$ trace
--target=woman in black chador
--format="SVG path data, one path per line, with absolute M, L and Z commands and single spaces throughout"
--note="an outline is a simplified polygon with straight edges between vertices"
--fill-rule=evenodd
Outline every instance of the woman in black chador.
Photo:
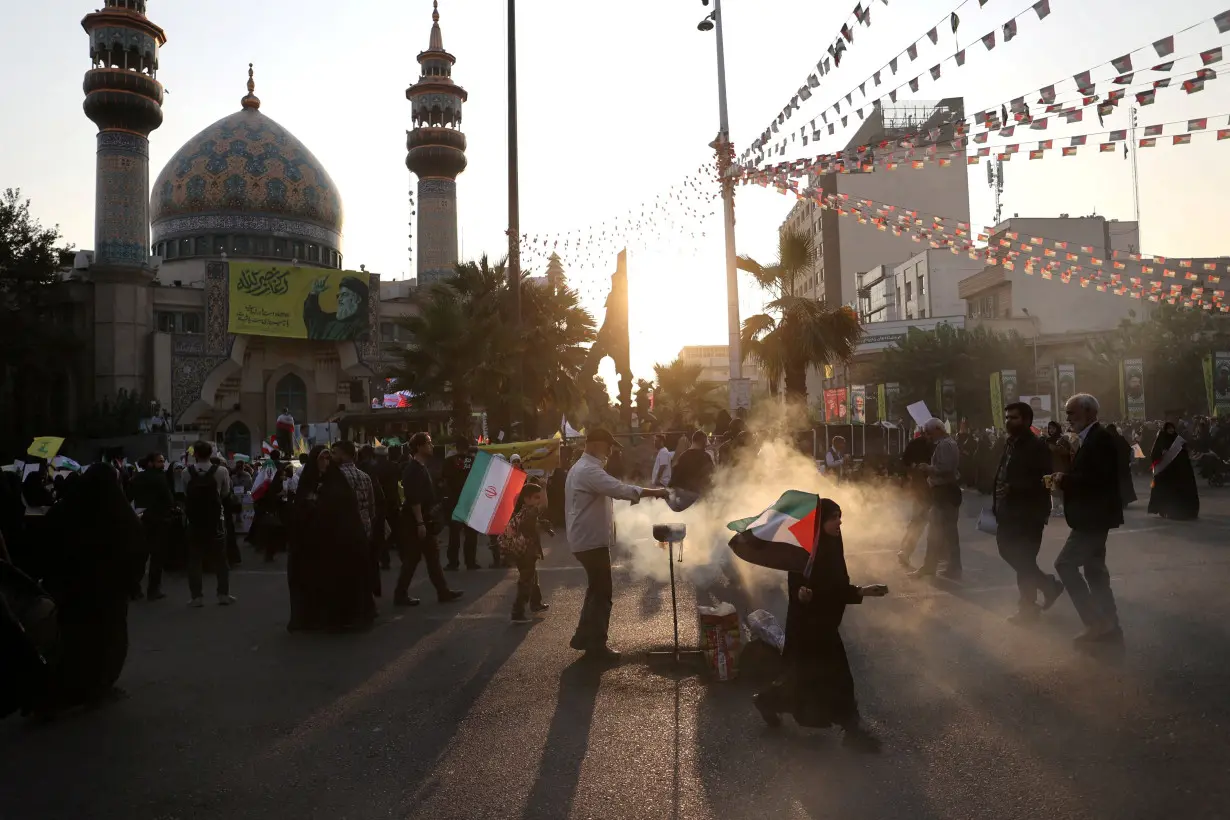
M 60 639 L 60 658 L 51 671 L 51 687 L 41 711 L 100 701 L 110 696 L 124 666 L 128 649 L 127 614 L 133 557 L 140 552 L 143 537 L 140 521 L 125 496 L 118 473 L 111 465 L 101 463 L 92 465 L 47 514 L 49 537 L 44 546 L 51 553 L 45 587 L 56 602 Z
M 1195 520 L 1199 514 L 1199 496 L 1192 464 L 1184 440 L 1178 434 L 1174 424 L 1167 422 L 1154 443 L 1150 457 L 1154 475 L 1147 513 L 1177 520 Z
M 835 724 L 845 729 L 844 744 L 859 751 L 878 752 L 881 743 L 861 725 L 854 692 L 854 683 L 839 629 L 847 605 L 861 603 L 864 597 L 879 597 L 888 593 L 884 585 L 860 586 L 851 585 L 845 561 L 841 532 L 841 508 L 830 499 L 821 499 L 814 551 L 805 572 L 789 572 L 789 601 L 783 654 L 784 670 L 782 676 L 766 690 L 755 696 L 755 704 L 769 726 L 780 726 L 780 714 L 791 714 L 801 727 L 826 728 Z

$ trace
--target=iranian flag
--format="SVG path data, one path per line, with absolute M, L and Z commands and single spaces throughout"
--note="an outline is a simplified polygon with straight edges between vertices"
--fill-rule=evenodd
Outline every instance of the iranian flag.
M 265 495 L 272 483 L 276 475 L 276 468 L 275 463 L 272 459 L 268 459 L 254 477 L 251 493 L 253 501 L 258 501 Z
M 484 451 L 478 451 L 453 513 L 452 518 L 481 533 L 495 535 L 503 533 L 513 512 L 516 500 L 526 480 L 526 473 L 513 467 L 509 462 Z
M 817 519 L 818 495 L 789 489 L 773 505 L 756 516 L 730 522 L 727 527 L 736 533 L 729 542 L 732 551 L 747 562 L 768 568 L 787 571 L 804 572 L 813 551 Z

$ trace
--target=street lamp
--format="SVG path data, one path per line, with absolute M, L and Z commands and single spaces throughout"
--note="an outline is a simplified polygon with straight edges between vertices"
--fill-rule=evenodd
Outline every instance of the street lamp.
M 716 28 L 716 40 L 719 104 L 719 134 L 711 145 L 716 149 L 724 207 L 724 217 L 728 311 L 728 342 L 730 383 L 729 408 L 733 411 L 749 398 L 748 384 L 743 380 L 735 239 L 734 228 L 734 200 L 733 181 L 729 174 L 733 160 L 729 131 L 724 52 L 723 19 L 720 0 L 713 0 L 714 10 L 698 24 L 698 31 L 708 31 Z M 709 6 L 709 0 L 701 0 L 703 6 Z

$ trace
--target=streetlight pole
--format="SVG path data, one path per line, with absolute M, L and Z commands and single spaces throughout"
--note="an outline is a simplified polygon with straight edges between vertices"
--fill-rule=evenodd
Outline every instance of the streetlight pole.
M 724 219 L 728 321 L 729 378 L 731 383 L 729 394 L 729 409 L 734 410 L 746 396 L 740 396 L 735 384 L 742 386 L 742 367 L 736 245 L 735 241 L 734 186 L 730 173 L 733 162 L 733 152 L 729 131 L 724 46 L 724 23 L 721 0 L 714 0 L 714 10 L 712 17 L 716 31 L 717 64 L 719 105 L 719 134 L 713 145 L 717 153 L 717 165 L 721 183 L 724 209 Z M 701 0 L 707 6 L 709 0 Z
M 508 237 L 509 247 L 507 273 L 510 295 L 510 306 L 514 327 L 519 329 L 521 324 L 521 285 L 519 209 L 517 70 L 515 0 L 508 0 L 507 13 L 508 99 Z M 522 362 L 519 355 L 515 364 L 514 387 L 511 404 L 511 422 L 521 421 L 522 381 Z

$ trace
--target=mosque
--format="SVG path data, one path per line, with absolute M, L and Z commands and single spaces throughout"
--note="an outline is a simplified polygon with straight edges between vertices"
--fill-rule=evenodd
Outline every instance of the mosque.
M 98 126 L 94 249 L 77 254 L 65 289 L 87 345 L 65 376 L 69 395 L 60 410 L 70 430 L 79 410 L 121 390 L 159 402 L 175 427 L 219 442 L 229 452 L 258 453 L 283 407 L 302 422 L 323 422 L 341 412 L 368 410 L 383 391 L 381 348 L 396 340 L 395 320 L 409 309 L 406 298 L 415 281 L 382 281 L 378 274 L 345 270 L 343 196 L 333 179 L 307 146 L 262 110 L 251 65 L 239 110 L 205 128 L 181 147 L 149 185 L 149 137 L 163 122 L 159 59 L 167 34 L 146 16 L 146 0 L 106 0 L 104 7 L 84 17 L 92 64 L 84 79 L 85 114 Z M 418 175 L 418 281 L 429 282 L 449 274 L 457 260 L 456 178 L 465 168 L 465 136 L 459 129 L 466 92 L 450 78 L 455 58 L 444 49 L 437 8 L 427 49 L 418 55 L 420 79 L 407 90 L 414 129 L 407 131 L 407 167 Z

